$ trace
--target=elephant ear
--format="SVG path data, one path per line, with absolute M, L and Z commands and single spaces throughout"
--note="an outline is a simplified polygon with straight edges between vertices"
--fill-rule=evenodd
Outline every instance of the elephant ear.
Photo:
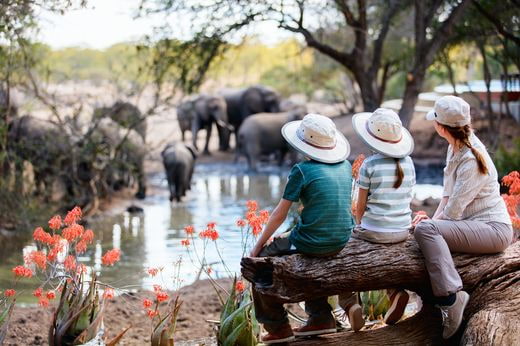
M 189 144 L 185 144 L 185 147 L 189 150 L 195 160 L 198 156 L 198 152 L 193 146 Z

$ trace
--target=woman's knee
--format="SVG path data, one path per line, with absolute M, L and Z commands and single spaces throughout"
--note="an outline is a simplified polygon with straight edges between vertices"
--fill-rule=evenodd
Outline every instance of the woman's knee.
M 426 220 L 421 222 L 415 227 L 414 236 L 416 240 L 423 239 L 427 237 L 429 237 L 433 235 L 438 234 L 438 231 L 433 220 Z

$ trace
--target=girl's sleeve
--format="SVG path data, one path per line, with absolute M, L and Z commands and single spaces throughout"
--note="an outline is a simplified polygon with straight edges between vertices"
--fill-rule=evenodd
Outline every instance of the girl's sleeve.
M 302 173 L 300 169 L 297 165 L 294 165 L 289 174 L 287 183 L 284 191 L 283 198 L 284 199 L 294 202 L 298 202 L 300 198 L 300 195 L 304 185 L 304 178 Z
M 364 161 L 361 166 L 359 172 L 357 183 L 360 188 L 368 190 L 370 186 L 370 175 L 369 168 L 367 162 L 368 161 Z

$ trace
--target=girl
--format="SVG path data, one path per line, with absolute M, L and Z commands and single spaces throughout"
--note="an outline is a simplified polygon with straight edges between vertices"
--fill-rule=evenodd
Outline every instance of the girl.
M 485 147 L 471 129 L 470 105 L 461 98 L 449 95 L 437 100 L 433 109 L 427 115 L 427 119 L 433 121 L 437 134 L 446 140 L 449 144 L 445 169 L 443 198 L 431 220 L 425 215 L 419 215 L 414 219 L 415 231 L 414 235 L 424 256 L 433 291 L 443 318 L 443 337 L 447 339 L 454 335 L 460 326 L 465 308 L 469 300 L 469 295 L 462 290 L 462 281 L 454 265 L 451 252 L 478 254 L 490 254 L 504 251 L 513 241 L 513 231 L 510 218 L 504 201 L 500 195 L 497 171 Z
M 399 117 L 394 111 L 380 107 L 372 113 L 361 113 L 354 115 L 352 121 L 354 130 L 360 137 L 375 153 L 364 161 L 360 169 L 358 182 L 359 192 L 355 218 L 358 225 L 353 232 L 353 236 L 373 243 L 397 243 L 407 240 L 412 219 L 410 205 L 412 198 L 412 189 L 415 183 L 415 171 L 413 162 L 410 155 L 414 147 L 414 142 L 409 132 L 403 127 Z M 391 302 L 391 306 L 384 318 L 386 324 L 394 324 L 402 317 L 408 301 L 409 295 L 403 290 L 397 291 L 389 289 L 388 293 Z

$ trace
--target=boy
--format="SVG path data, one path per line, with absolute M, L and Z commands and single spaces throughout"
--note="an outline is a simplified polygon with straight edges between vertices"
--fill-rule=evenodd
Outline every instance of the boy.
M 351 165 L 346 159 L 350 150 L 349 144 L 330 119 L 318 114 L 308 114 L 300 121 L 289 122 L 282 129 L 282 134 L 290 145 L 308 159 L 295 165 L 290 172 L 282 199 L 274 210 L 264 230 L 250 254 L 251 257 L 277 256 L 295 253 L 321 257 L 333 256 L 340 252 L 347 243 L 354 225 L 351 213 L 351 190 L 352 178 Z M 283 305 L 258 292 L 253 287 L 253 293 L 256 316 L 259 322 L 263 323 L 268 334 L 262 338 L 262 343 L 269 344 L 292 341 L 295 336 L 308 336 L 336 332 L 336 324 L 326 297 L 322 297 L 306 302 L 306 312 L 310 315 L 307 324 L 293 331 L 288 323 L 287 314 Z M 304 207 L 299 222 L 292 230 L 274 238 L 272 243 L 266 244 L 272 235 L 284 221 L 293 202 L 301 201 Z

